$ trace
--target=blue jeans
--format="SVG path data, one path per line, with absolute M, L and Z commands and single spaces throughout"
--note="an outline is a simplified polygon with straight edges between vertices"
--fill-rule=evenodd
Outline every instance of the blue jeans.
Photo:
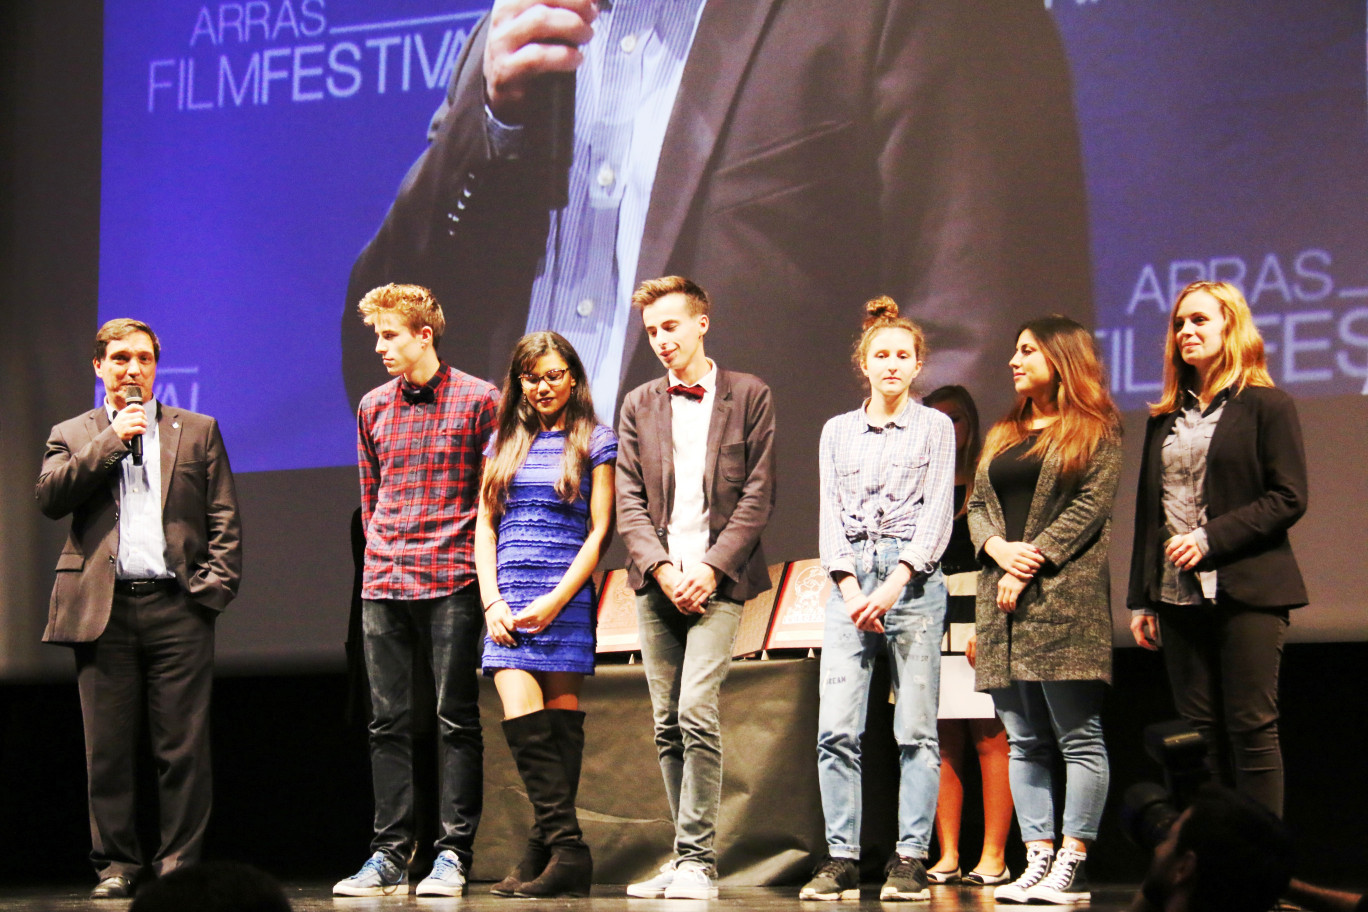
M 926 858 L 938 795 L 940 760 L 937 727 L 942 629 L 947 600 L 943 575 L 938 569 L 927 579 L 910 583 L 883 619 L 885 634 L 862 632 L 853 625 L 839 590 L 834 588 L 826 609 L 822 654 L 818 746 L 818 775 L 830 856 L 858 860 L 860 853 L 862 794 L 861 738 L 866 724 L 871 675 L 877 654 L 887 648 L 895 694 L 894 735 L 900 751 L 897 852 L 902 856 Z M 862 592 L 869 594 L 896 568 L 901 542 L 892 538 L 864 545 L 875 548 L 873 571 L 856 571 Z
M 719 703 L 720 688 L 729 670 L 742 605 L 714 596 L 703 615 L 682 614 L 652 580 L 636 596 L 644 666 L 652 705 L 656 746 L 675 832 L 674 850 L 677 859 L 697 862 L 715 874 L 714 836 L 721 798 L 722 748 Z
M 373 851 L 381 851 L 402 868 L 407 865 L 414 838 L 412 716 L 413 663 L 417 655 L 430 660 L 435 686 L 440 745 L 441 796 L 440 810 L 441 831 L 436 850 L 452 849 L 469 869 L 474 838 L 481 817 L 483 784 L 482 739 L 478 703 L 478 672 L 484 617 L 474 584 L 452 595 L 434 599 L 363 601 L 363 643 L 373 707 L 369 733 L 375 809 Z
M 992 696 L 1009 738 L 1009 779 L 1023 841 L 1055 840 L 1055 819 L 1051 777 L 1056 751 L 1063 756 L 1066 772 L 1063 835 L 1090 842 L 1096 838 L 1109 784 L 1109 765 L 1100 716 L 1106 685 L 1099 680 L 1078 681 L 1014 681 L 1010 687 L 992 690 Z

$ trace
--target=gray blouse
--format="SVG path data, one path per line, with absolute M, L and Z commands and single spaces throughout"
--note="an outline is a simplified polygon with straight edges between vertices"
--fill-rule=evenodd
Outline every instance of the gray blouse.
M 1209 445 L 1228 398 L 1228 389 L 1220 391 L 1204 412 L 1196 395 L 1189 390 L 1185 395 L 1184 405 L 1162 447 L 1162 505 L 1170 537 L 1195 531 L 1203 554 L 1207 552 L 1206 536 L 1202 527 L 1208 519 L 1205 480 Z M 1167 560 L 1163 560 L 1160 595 L 1162 602 L 1178 605 L 1191 605 L 1215 599 L 1217 588 L 1217 571 L 1183 571 Z

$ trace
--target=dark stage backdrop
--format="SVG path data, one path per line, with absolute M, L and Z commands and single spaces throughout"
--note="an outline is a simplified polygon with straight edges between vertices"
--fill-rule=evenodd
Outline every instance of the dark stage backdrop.
M 822 422 L 861 397 L 846 358 L 864 296 L 887 290 L 932 327 L 929 383 L 960 380 L 996 415 L 1009 392 L 1005 363 L 1020 314 L 1066 309 L 1094 325 L 1118 401 L 1130 411 L 1127 473 L 1117 507 L 1113 570 L 1125 579 L 1142 404 L 1156 395 L 1165 318 L 1175 290 L 1194 278 L 1230 279 L 1244 286 L 1267 340 L 1274 378 L 1298 398 L 1310 457 L 1312 508 L 1293 534 L 1313 603 L 1295 616 L 1294 639 L 1365 640 L 1365 428 L 1368 406 L 1368 132 L 1364 4 L 1229 0 L 1194 5 L 1173 0 L 1053 0 L 1023 16 L 1020 3 L 972 6 L 1014 20 L 1010 34 L 946 29 L 942 45 L 909 28 L 922 68 L 878 73 L 871 83 L 925 109 L 883 136 L 879 113 L 852 110 L 828 142 L 775 135 L 769 148 L 741 149 L 746 115 L 792 101 L 770 85 L 742 84 L 712 141 L 735 170 L 701 178 L 708 211 L 684 211 L 680 241 L 663 262 L 694 264 L 703 283 L 721 289 L 710 348 L 727 367 L 762 372 L 775 388 L 780 430 L 780 508 L 765 544 L 775 560 L 816 553 L 816 440 Z M 385 380 L 378 364 L 339 327 L 356 327 L 348 277 L 426 145 L 427 126 L 477 22 L 481 4 L 456 0 L 105 0 L 23 0 L 2 5 L 0 296 L 7 356 L 0 365 L 0 677 L 44 676 L 68 668 L 65 651 L 38 647 L 61 528 L 38 515 L 31 493 L 47 428 L 95 401 L 88 342 L 102 319 L 131 315 L 151 322 L 165 343 L 157 396 L 219 417 L 238 477 L 247 538 L 243 594 L 220 625 L 220 666 L 239 671 L 338 667 L 352 576 L 347 523 L 356 502 L 354 391 Z M 417 199 L 427 161 L 399 193 L 385 265 L 359 274 L 397 279 L 430 277 L 450 303 L 448 350 L 461 368 L 492 377 L 506 348 L 482 343 L 529 327 L 525 302 L 488 335 L 463 292 L 501 270 L 504 247 L 480 248 L 486 261 L 454 277 L 419 255 L 443 201 Z M 609 421 L 621 386 L 654 369 L 629 330 L 607 321 L 623 349 L 605 362 L 599 407 Z M 823 46 L 784 17 L 805 0 L 781 0 L 755 32 L 758 59 L 785 41 Z M 742 278 L 714 266 L 715 247 L 770 243 L 798 261 L 754 261 Z M 815 199 L 829 219 L 802 236 L 772 200 Z M 800 89 L 816 110 L 844 87 L 805 71 Z M 945 138 L 979 131 L 982 145 L 933 155 Z M 996 311 L 982 300 L 1005 275 L 1012 299 Z M 926 275 L 962 258 L 962 286 Z M 789 174 L 801 151 L 827 170 Z M 766 193 L 744 197 L 733 179 L 741 172 Z M 863 230 L 872 242 L 849 257 L 842 245 Z M 958 197 L 966 173 L 990 187 Z M 940 197 L 960 205 L 948 216 L 924 204 Z M 754 296 L 754 277 L 774 278 L 767 297 Z M 880 242 L 903 236 L 909 247 L 879 251 Z M 964 230 L 962 247 L 934 233 Z M 862 32 L 843 21 L 831 40 Z

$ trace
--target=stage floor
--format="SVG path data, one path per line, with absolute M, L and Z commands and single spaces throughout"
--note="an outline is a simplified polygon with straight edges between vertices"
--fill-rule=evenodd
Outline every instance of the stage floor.
M 989 890 L 952 886 L 932 886 L 930 903 L 879 903 L 877 884 L 865 884 L 860 902 L 799 902 L 796 887 L 755 887 L 723 888 L 721 898 L 713 901 L 647 900 L 626 897 L 620 886 L 598 885 L 589 898 L 552 900 L 524 900 L 495 897 L 488 894 L 489 884 L 476 884 L 468 896 L 458 899 L 417 897 L 412 895 L 378 898 L 346 898 L 330 896 L 331 883 L 286 882 L 285 888 L 295 912 L 357 912 L 406 908 L 430 910 L 458 909 L 468 912 L 508 912 L 512 910 L 563 910 L 567 912 L 701 912 L 706 909 L 766 912 L 817 912 L 824 909 L 845 912 L 861 909 L 897 909 L 945 911 L 1042 907 L 995 906 Z M 27 888 L 15 891 L 0 889 L 0 912 L 72 912 L 90 910 L 117 912 L 127 909 L 129 901 L 90 901 L 85 889 L 61 888 Z M 1127 907 L 1136 889 L 1133 885 L 1094 885 L 1090 909 L 1099 912 L 1119 912 Z

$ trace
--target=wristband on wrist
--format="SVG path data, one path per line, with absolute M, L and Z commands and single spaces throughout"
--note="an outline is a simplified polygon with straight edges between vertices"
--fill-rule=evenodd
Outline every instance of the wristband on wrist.
M 495 605 L 501 602 L 507 604 L 506 599 L 501 597 L 492 601 L 483 607 L 483 611 L 486 612 Z

